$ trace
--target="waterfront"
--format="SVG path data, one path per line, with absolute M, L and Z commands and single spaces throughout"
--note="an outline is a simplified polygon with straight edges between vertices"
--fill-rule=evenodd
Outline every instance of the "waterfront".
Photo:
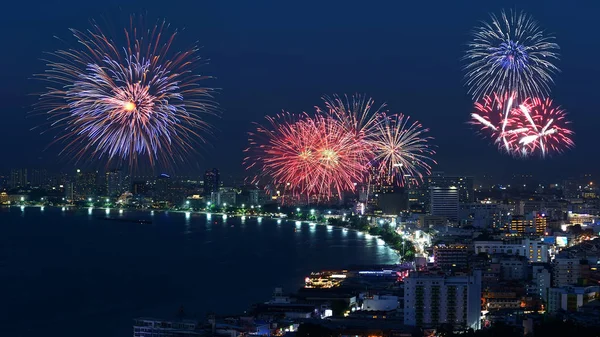
M 89 215 L 87 209 L 63 211 L 59 208 L 0 208 L 0 291 L 2 302 L 0 335 L 29 337 L 48 333 L 64 336 L 130 336 L 132 319 L 137 316 L 172 317 L 182 304 L 189 314 L 203 315 L 207 312 L 234 313 L 242 311 L 252 303 L 266 300 L 276 286 L 292 292 L 302 284 L 303 278 L 313 270 L 336 269 L 354 263 L 394 263 L 397 255 L 375 238 L 338 228 L 266 219 L 230 217 L 224 221 L 221 216 L 212 215 L 207 222 L 207 215 L 166 212 L 144 213 L 110 211 L 110 217 L 153 220 L 151 224 L 143 224 L 97 220 L 107 215 L 104 209 L 95 209 Z

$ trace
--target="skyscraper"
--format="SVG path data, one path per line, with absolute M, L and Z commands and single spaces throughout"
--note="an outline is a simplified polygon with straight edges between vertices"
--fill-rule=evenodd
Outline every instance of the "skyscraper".
M 219 191 L 220 183 L 220 177 L 218 169 L 214 168 L 206 171 L 204 177 L 204 195 L 209 197 L 211 196 L 213 192 L 217 192 Z
M 75 181 L 75 199 L 81 200 L 86 198 L 95 197 L 97 193 L 96 189 L 97 177 L 98 172 L 94 171 L 87 172 L 83 172 L 79 169 L 77 169 Z
M 440 216 L 445 217 L 452 221 L 457 221 L 459 216 L 459 191 L 457 187 L 453 186 L 449 187 L 430 187 L 431 207 L 431 214 L 435 216 Z
M 10 182 L 10 187 L 13 188 L 26 187 L 28 184 L 28 174 L 27 169 L 13 169 L 12 171 L 11 169 Z
M 45 187 L 47 186 L 49 181 L 47 171 L 46 169 L 32 169 L 29 173 L 29 184 L 33 186 L 34 187 Z
M 117 169 L 106 172 L 105 183 L 106 181 L 106 192 L 108 196 L 113 197 L 120 195 L 124 191 L 123 180 L 123 176 L 120 170 Z
M 459 201 L 461 203 L 470 203 L 474 202 L 474 186 L 473 177 L 465 176 L 448 176 L 441 172 L 434 172 L 431 176 L 426 179 L 429 188 L 434 187 L 440 187 L 445 188 L 454 186 L 458 189 Z

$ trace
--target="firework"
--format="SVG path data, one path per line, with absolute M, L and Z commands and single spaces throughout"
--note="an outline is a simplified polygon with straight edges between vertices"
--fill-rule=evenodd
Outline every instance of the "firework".
M 316 160 L 315 147 L 315 137 L 310 134 L 311 129 L 306 127 L 306 116 L 296 116 L 288 113 L 284 113 L 273 117 L 266 117 L 268 123 L 266 126 L 258 125 L 256 131 L 249 134 L 249 141 L 250 147 L 245 151 L 249 153 L 244 162 L 248 169 L 256 168 L 258 172 L 256 179 L 267 177 L 277 184 L 288 184 L 294 183 L 293 188 L 296 193 L 304 192 L 311 187 L 311 176 Z
M 375 153 L 375 162 L 381 174 L 385 176 L 388 183 L 395 183 L 399 185 L 404 185 L 405 181 L 405 177 L 411 177 L 413 181 L 421 182 L 424 175 L 430 174 L 431 168 L 430 163 L 436 163 L 431 157 L 435 152 L 427 143 L 433 138 L 424 136 L 429 130 L 423 128 L 418 121 L 410 122 L 410 117 L 401 115 L 389 116 L 382 115 L 381 122 L 377 124 L 377 131 L 370 144 L 373 144 Z
M 361 139 L 373 132 L 377 125 L 378 117 L 385 105 L 381 105 L 378 109 L 373 109 L 374 104 L 374 100 L 364 95 L 354 95 L 350 97 L 344 95 L 344 99 L 337 95 L 332 97 L 326 96 L 322 97 L 325 107 L 315 107 L 317 112 L 328 116 L 338 121 L 344 128 L 347 132 L 353 134 L 356 138 Z
M 38 77 L 49 83 L 47 92 L 41 96 L 37 109 L 48 113 L 52 126 L 58 128 L 62 134 L 56 140 L 65 144 L 62 153 L 80 159 L 86 156 L 136 163 L 141 159 L 147 159 L 152 166 L 158 161 L 166 163 L 183 160 L 186 154 L 195 149 L 195 145 L 204 142 L 203 135 L 210 129 L 203 117 L 216 111 L 211 94 L 212 90 L 201 85 L 207 77 L 198 75 L 195 70 L 202 63 L 196 48 L 173 52 L 172 46 L 176 33 L 169 34 L 167 24 L 162 22 L 147 30 L 137 24 L 136 18 L 132 17 L 129 28 L 124 29 L 123 43 L 119 44 L 104 34 L 96 23 L 88 32 L 71 31 L 81 48 L 61 50 L 49 54 L 48 69 Z
M 273 118 L 267 116 L 268 126 L 259 125 L 255 132 L 250 133 L 250 147 L 246 150 L 249 154 L 245 161 L 248 169 L 255 168 L 258 173 L 254 180 L 256 182 L 263 178 L 271 180 L 274 184 L 287 186 L 292 193 L 298 195 L 313 195 L 329 198 L 336 193 L 341 199 L 343 191 L 353 190 L 356 183 L 362 180 L 368 162 L 364 157 L 364 143 L 354 141 L 353 135 L 347 133 L 342 125 L 332 118 L 320 115 L 310 117 L 305 114 L 297 117 L 290 114 L 281 114 Z
M 518 141 L 519 153 L 523 156 L 528 156 L 538 152 L 541 158 L 553 153 L 560 153 L 575 146 L 572 139 L 573 131 L 568 128 L 570 123 L 566 118 L 566 112 L 560 107 L 554 105 L 551 99 L 530 98 L 518 107 L 519 117 L 515 127 L 519 129 L 525 129 L 526 131 L 520 132 Z
M 468 61 L 465 78 L 471 94 L 476 101 L 484 96 L 496 93 L 503 95 L 507 93 L 516 94 L 516 98 L 521 102 L 527 97 L 545 97 L 549 92 L 549 86 L 553 81 L 552 76 L 559 71 L 553 62 L 557 60 L 559 46 L 554 42 L 554 36 L 546 35 L 532 17 L 522 12 L 518 13 L 512 11 L 508 14 L 503 11 L 499 17 L 491 14 L 491 23 L 483 22 L 481 26 L 475 29 L 472 40 L 468 44 L 468 50 L 464 59 Z
M 515 128 L 515 112 L 514 95 L 501 95 L 495 94 L 486 96 L 480 101 L 475 103 L 475 111 L 471 115 L 472 119 L 470 123 L 480 128 L 482 134 L 489 135 L 500 148 L 507 153 L 514 154 L 518 147 L 519 134 L 527 130 L 526 128 Z

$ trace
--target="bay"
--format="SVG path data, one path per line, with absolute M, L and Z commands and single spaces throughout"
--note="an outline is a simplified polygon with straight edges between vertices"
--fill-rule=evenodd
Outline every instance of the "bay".
M 230 314 L 241 313 L 253 303 L 268 300 L 275 287 L 282 287 L 286 291 L 296 291 L 310 272 L 327 269 L 340 269 L 353 264 L 385 264 L 397 262 L 397 255 L 375 238 L 356 232 L 325 226 L 284 220 L 231 217 L 224 219 L 221 215 L 189 214 L 174 212 L 144 212 L 95 209 L 65 209 L 50 207 L 1 207 L 0 213 L 0 336 L 29 337 L 45 335 L 67 337 L 123 337 L 132 335 L 132 319 L 143 316 L 172 319 L 182 305 L 188 317 L 204 319 L 206 313 Z M 100 219 L 106 216 L 117 219 L 148 220 L 152 223 L 108 221 Z

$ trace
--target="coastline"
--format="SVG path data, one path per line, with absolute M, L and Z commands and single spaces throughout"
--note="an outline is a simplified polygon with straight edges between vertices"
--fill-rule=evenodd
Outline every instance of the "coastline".
M 240 214 L 220 212 L 199 211 L 187 210 L 153 209 L 135 209 L 115 207 L 84 207 L 73 205 L 58 206 L 36 205 L 0 205 L 0 207 L 17 208 L 41 208 L 42 211 L 47 208 L 56 209 L 63 211 L 77 211 L 86 210 L 89 212 L 100 210 L 104 210 L 106 215 L 111 215 L 116 211 L 118 215 L 124 216 L 127 212 L 146 213 L 152 217 L 157 213 L 173 213 L 184 214 L 191 217 L 192 214 L 213 215 L 224 217 L 224 219 L 233 218 L 247 218 L 260 220 L 264 218 L 277 221 L 279 223 L 286 222 L 295 223 L 296 226 L 303 224 L 307 224 L 311 226 L 327 226 L 328 229 L 337 228 L 343 231 L 355 231 L 360 235 L 364 235 L 367 239 L 376 238 L 378 244 L 394 251 L 398 256 L 398 265 L 402 262 L 402 255 L 400 250 L 394 247 L 389 243 L 380 235 L 374 235 L 366 231 L 348 226 L 332 224 L 327 221 L 314 221 L 291 218 L 284 216 L 271 214 L 263 214 L 259 215 L 255 214 L 246 215 Z

